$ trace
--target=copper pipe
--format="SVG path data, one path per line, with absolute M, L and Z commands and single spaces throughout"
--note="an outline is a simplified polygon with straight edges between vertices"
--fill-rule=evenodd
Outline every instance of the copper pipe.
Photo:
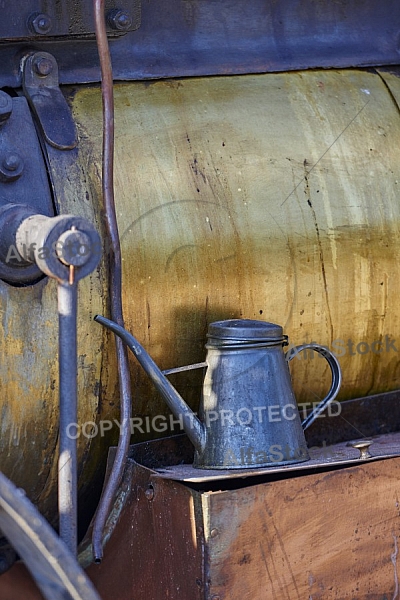
M 110 282 L 111 316 L 119 325 L 124 326 L 121 292 L 122 281 L 121 252 L 115 208 L 113 175 L 114 167 L 114 108 L 112 68 L 106 31 L 105 14 L 105 0 L 94 0 L 94 12 L 96 36 L 101 70 L 101 84 L 103 107 L 103 146 L 102 169 L 102 185 L 106 227 L 110 242 L 110 255 L 109 259 L 110 271 L 109 278 Z M 127 351 L 122 341 L 116 336 L 116 346 L 120 392 L 120 412 L 121 424 L 119 440 L 115 459 L 109 479 L 101 497 L 95 517 L 92 536 L 92 542 L 94 561 L 99 564 L 103 558 L 102 538 L 104 527 L 118 486 L 121 480 L 130 442 L 131 391 Z

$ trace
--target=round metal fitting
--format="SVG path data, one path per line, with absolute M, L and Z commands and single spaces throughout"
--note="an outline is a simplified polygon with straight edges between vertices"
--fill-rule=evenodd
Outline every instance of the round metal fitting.
M 67 265 L 71 265 L 77 267 L 86 264 L 90 257 L 91 253 L 91 240 L 87 234 L 82 231 L 73 228 L 61 234 L 56 243 L 56 252 L 60 261 Z
M 207 336 L 208 340 L 207 347 L 221 346 L 234 348 L 236 345 L 263 344 L 274 345 L 283 343 L 284 339 L 282 326 L 264 321 L 245 319 L 232 319 L 228 320 L 214 322 L 209 325 Z
M 43 215 L 32 215 L 24 220 L 19 226 L 16 233 L 16 249 L 22 253 L 27 244 L 32 252 L 32 258 L 42 272 L 61 281 L 69 282 L 69 264 L 75 267 L 74 278 L 76 282 L 85 277 L 95 269 L 100 259 L 101 251 L 101 240 L 93 225 L 84 218 L 72 215 L 62 215 L 50 218 Z M 84 240 L 90 251 L 84 263 L 77 265 L 70 263 L 66 264 L 66 255 L 64 258 L 65 262 L 61 261 L 57 252 L 57 248 L 60 240 L 68 239 L 69 235 L 76 232 L 84 233 L 87 238 L 73 238 Z M 73 254 L 72 259 L 75 263 L 80 261 L 80 257 Z M 64 233 L 69 234 L 63 238 Z
M 49 33 L 52 27 L 52 23 L 51 19 L 48 14 L 42 13 L 34 13 L 29 17 L 28 24 L 29 29 L 34 33 L 40 35 L 45 35 Z
M 111 28 L 117 31 L 127 31 L 131 28 L 133 21 L 131 16 L 128 11 L 121 9 L 115 9 L 110 11 L 107 15 L 107 22 Z
M 360 454 L 358 458 L 361 460 L 365 460 L 371 458 L 372 458 L 372 454 L 369 452 L 369 448 L 373 442 L 373 440 L 369 439 L 364 439 L 362 440 L 358 440 L 350 442 L 348 442 L 347 446 L 349 446 L 359 450 Z
M 6 92 L 0 90 L 0 124 L 6 121 L 10 117 L 13 108 L 12 99 Z
M 43 57 L 39 57 L 34 61 L 33 66 L 34 69 L 37 74 L 43 77 L 48 76 L 53 71 L 54 67 L 53 63 L 50 59 Z
M 23 160 L 20 155 L 14 152 L 10 152 L 5 154 L 1 161 L 0 166 L 0 180 L 4 182 L 11 182 L 16 180 L 20 177 L 22 173 L 24 168 L 24 164 Z
M 217 537 L 219 534 L 219 530 L 216 528 L 212 528 L 214 529 L 211 529 L 210 533 L 210 537 L 213 538 Z
M 21 252 L 17 250 L 16 245 L 15 233 L 22 222 L 29 216 L 34 214 L 34 210 L 25 205 L 19 204 L 7 204 L 0 208 L 0 279 L 13 284 L 29 284 L 38 280 L 43 275 L 36 264 L 32 264 L 34 258 L 31 254 L 30 249 L 26 244 L 21 250 Z
M 146 489 L 145 494 L 146 499 L 150 501 L 154 499 L 154 488 L 151 486 L 150 486 Z

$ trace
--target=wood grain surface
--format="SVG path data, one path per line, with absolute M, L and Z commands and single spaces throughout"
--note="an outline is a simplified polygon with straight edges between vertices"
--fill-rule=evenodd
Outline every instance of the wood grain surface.
M 215 596 L 223 600 L 382 600 L 396 599 L 399 593 L 399 566 L 398 561 L 400 522 L 399 488 L 400 458 L 395 458 L 338 471 L 291 479 L 229 492 L 211 493 L 208 498 L 209 538 L 210 598 Z

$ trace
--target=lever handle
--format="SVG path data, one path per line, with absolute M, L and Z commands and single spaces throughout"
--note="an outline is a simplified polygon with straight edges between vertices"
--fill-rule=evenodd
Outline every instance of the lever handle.
M 32 284 L 40 278 L 43 273 L 60 281 L 69 281 L 71 265 L 74 272 L 74 280 L 78 280 L 90 274 L 96 267 L 99 261 L 101 252 L 101 239 L 92 224 L 82 217 L 71 215 L 62 215 L 55 217 L 49 217 L 35 212 L 30 206 L 19 204 L 9 204 L 0 208 L 0 278 L 10 283 L 25 284 Z
M 66 215 L 51 217 L 35 213 L 29 206 L 10 204 L 0 209 L 0 278 L 13 283 L 33 283 L 43 273 L 57 280 L 59 331 L 59 444 L 58 479 L 59 531 L 61 537 L 71 552 L 76 556 L 77 550 L 77 443 L 75 437 L 69 435 L 69 426 L 77 421 L 77 299 L 78 295 L 77 282 L 95 269 L 99 261 L 101 252 L 100 237 L 90 222 L 78 216 Z M 14 250 L 13 262 L 9 260 L 11 246 Z

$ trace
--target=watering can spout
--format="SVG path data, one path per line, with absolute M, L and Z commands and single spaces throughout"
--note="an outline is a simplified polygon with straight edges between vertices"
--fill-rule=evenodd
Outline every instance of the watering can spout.
M 197 451 L 201 453 L 204 449 L 206 444 L 206 432 L 205 427 L 182 398 L 137 339 L 118 324 L 102 316 L 98 315 L 93 320 L 103 325 L 119 336 L 133 353 L 140 364 L 157 389 L 161 394 L 169 408 L 175 417 L 182 420 L 184 430 Z

